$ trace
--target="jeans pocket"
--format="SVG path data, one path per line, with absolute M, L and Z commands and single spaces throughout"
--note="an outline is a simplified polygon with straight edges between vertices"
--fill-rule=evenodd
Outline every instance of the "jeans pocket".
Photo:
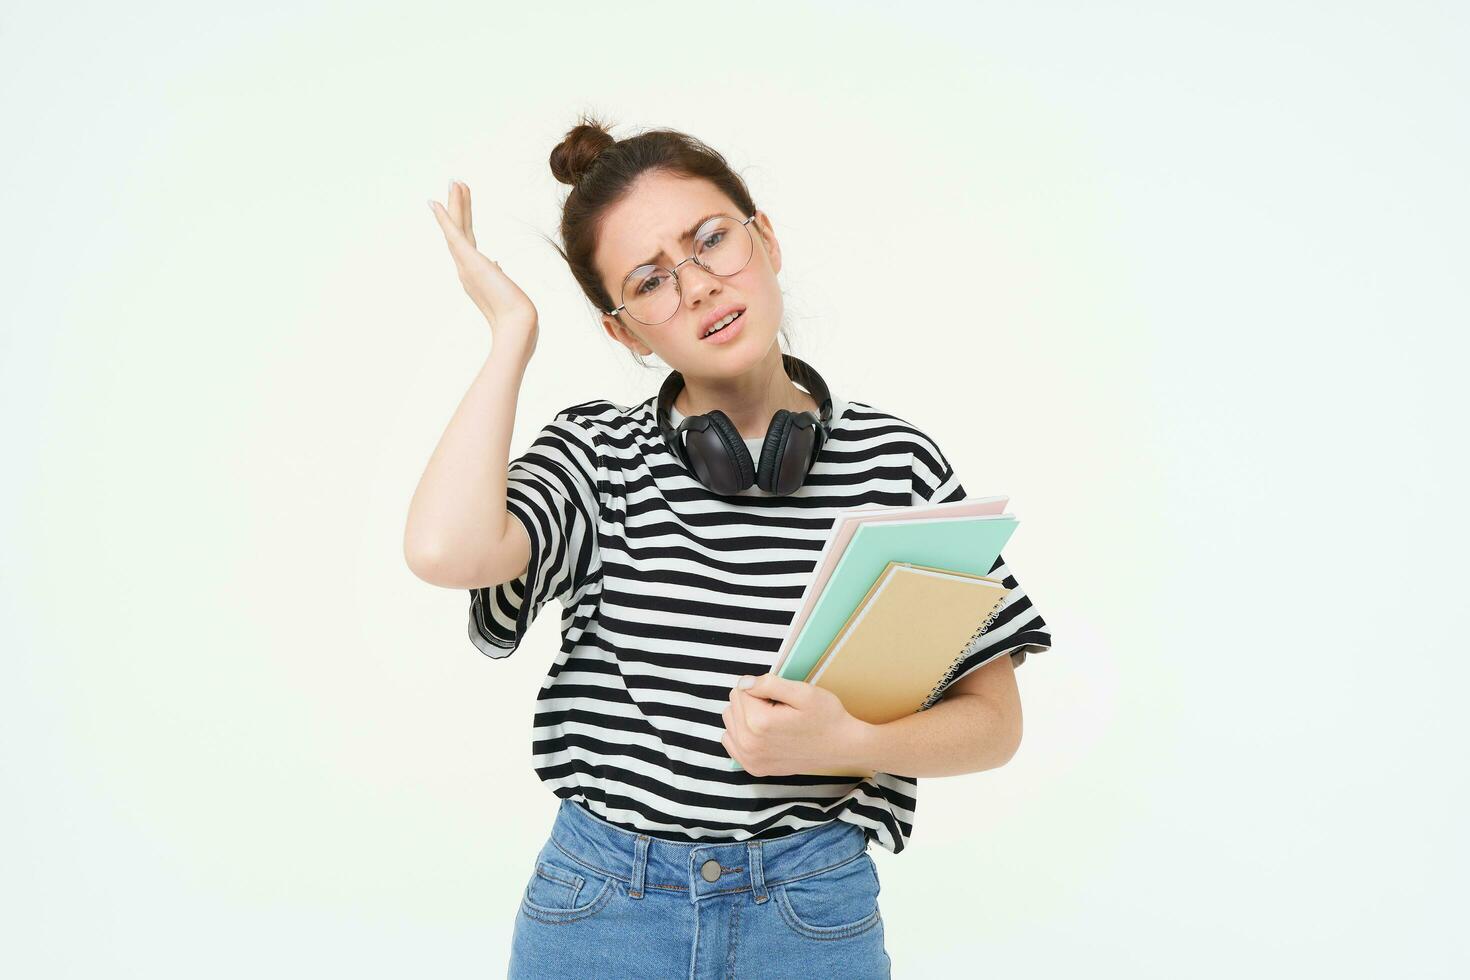
M 878 905 L 879 883 L 871 857 L 864 852 L 853 859 L 821 872 L 778 885 L 774 890 L 782 916 L 794 931 L 810 939 L 838 939 L 861 934 L 878 925 L 882 921 Z
M 528 917 L 546 922 L 565 923 L 590 917 L 606 906 L 616 892 L 616 879 L 578 862 L 561 853 L 544 851 L 538 857 L 532 874 L 522 896 L 521 909 Z

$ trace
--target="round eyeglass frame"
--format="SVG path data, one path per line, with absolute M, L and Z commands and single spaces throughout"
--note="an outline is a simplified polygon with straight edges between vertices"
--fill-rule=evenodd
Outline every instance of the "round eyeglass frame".
M 646 323 L 629 312 L 629 316 L 637 322 L 646 326 L 654 326 L 666 322 L 676 315 L 682 303 L 682 292 L 677 269 L 687 262 L 693 261 L 708 273 L 724 278 L 735 275 L 746 267 L 754 253 L 754 236 L 749 232 L 748 225 L 757 216 L 753 214 L 737 223 L 745 230 L 751 248 L 745 262 L 740 268 L 722 276 L 710 269 L 694 253 L 674 265 L 672 269 L 660 265 L 653 268 L 669 273 L 674 283 L 679 302 L 667 317 L 653 323 Z M 620 286 L 619 300 L 624 299 L 623 294 L 627 282 L 637 270 L 645 266 L 639 266 L 625 275 Z M 611 311 L 603 311 L 606 315 L 613 316 L 626 309 L 628 303 L 624 302 Z M 721 215 L 717 217 L 730 218 L 734 217 L 729 215 Z

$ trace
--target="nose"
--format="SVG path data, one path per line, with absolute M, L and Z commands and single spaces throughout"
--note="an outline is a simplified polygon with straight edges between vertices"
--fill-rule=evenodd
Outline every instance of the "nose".
M 702 299 L 718 289 L 720 278 L 691 260 L 680 271 L 680 291 L 685 302 L 692 306 L 696 299 Z

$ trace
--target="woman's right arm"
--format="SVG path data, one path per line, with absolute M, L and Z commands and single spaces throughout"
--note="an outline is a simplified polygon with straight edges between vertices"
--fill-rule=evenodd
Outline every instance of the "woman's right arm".
M 493 586 L 515 578 L 525 570 L 530 554 L 530 543 L 523 526 L 508 513 L 506 502 L 509 447 L 514 425 L 516 402 L 529 354 L 513 344 L 496 343 L 439 440 L 412 497 L 404 538 L 404 554 L 410 568 L 420 579 L 446 588 L 467 589 Z
M 510 443 L 521 382 L 535 348 L 539 327 L 534 305 L 497 265 L 479 252 L 474 242 L 468 186 L 455 181 L 450 187 L 448 208 L 431 201 L 466 293 L 486 317 L 493 335 L 491 352 L 455 412 L 433 452 L 413 496 L 404 535 L 404 556 L 412 572 L 423 580 L 446 588 L 467 589 L 490 587 L 515 578 L 525 571 L 530 558 L 530 541 L 523 526 L 507 511 L 506 498 Z

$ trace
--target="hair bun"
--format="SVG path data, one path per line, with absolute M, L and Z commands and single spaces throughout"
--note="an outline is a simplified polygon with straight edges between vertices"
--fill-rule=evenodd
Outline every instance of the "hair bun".
M 583 116 L 580 122 L 567 132 L 561 143 L 552 150 L 549 161 L 553 174 L 559 182 L 575 186 L 592 166 L 601 152 L 617 142 L 606 130 L 605 124 L 598 120 Z

